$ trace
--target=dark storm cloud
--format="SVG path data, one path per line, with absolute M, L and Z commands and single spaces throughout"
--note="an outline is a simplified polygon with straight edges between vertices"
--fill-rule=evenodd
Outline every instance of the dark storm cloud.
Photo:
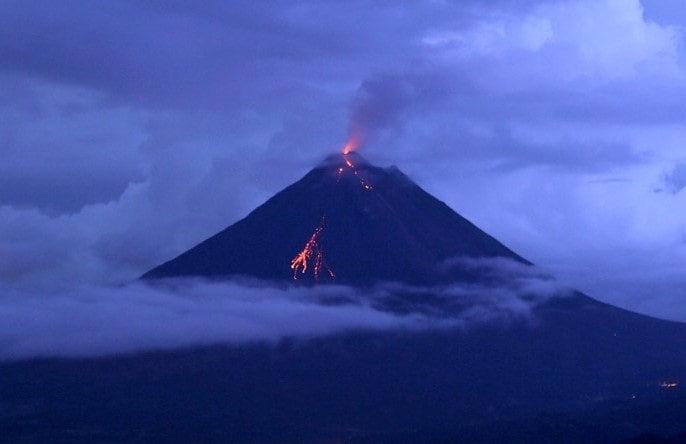
M 421 64 L 425 58 L 419 41 L 429 29 L 451 25 L 482 15 L 485 8 L 511 8 L 514 2 L 492 2 L 486 7 L 480 2 L 430 2 L 413 6 L 387 2 L 352 1 L 343 3 L 330 1 L 267 2 L 204 2 L 197 4 L 182 2 L 133 2 L 109 0 L 95 4 L 72 1 L 58 4 L 40 1 L 6 2 L 0 8 L 0 55 L 2 71 L 29 75 L 55 82 L 89 88 L 110 94 L 110 99 L 158 109 L 162 107 L 189 108 L 204 107 L 236 112 L 239 118 L 243 107 L 254 109 L 281 107 L 303 99 L 303 94 L 320 94 L 333 86 L 343 89 L 340 98 L 349 99 L 354 90 L 377 72 L 404 70 L 407 64 Z
M 77 212 L 86 205 L 117 200 L 129 184 L 137 179 L 141 180 L 135 171 L 118 171 L 110 166 L 102 166 L 98 168 L 91 166 L 84 170 L 77 170 L 68 166 L 68 171 L 62 171 L 49 165 L 40 169 L 36 168 L 31 176 L 31 180 L 27 180 L 26 171 L 19 171 L 12 165 L 1 165 L 0 170 L 0 205 L 7 205 L 21 208 L 26 206 L 39 208 L 49 214 L 73 213 Z
M 274 64 L 270 59 L 290 60 L 292 56 L 308 58 L 307 35 L 298 35 L 275 21 L 269 22 L 264 15 L 267 10 L 255 6 L 243 8 L 236 4 L 229 13 L 221 15 L 221 21 L 209 16 L 189 14 L 170 8 L 152 9 L 122 2 L 108 1 L 94 4 L 70 1 L 68 5 L 42 2 L 6 3 L 2 16 L 0 53 L 4 69 L 30 74 L 54 81 L 91 88 L 110 93 L 113 99 L 153 106 L 207 106 L 225 108 L 225 101 L 262 101 L 265 94 L 279 93 L 273 89 L 261 91 L 245 87 L 245 83 L 271 76 Z M 285 65 L 279 84 L 287 85 L 295 81 Z M 290 46 L 298 48 L 298 52 L 289 51 Z
M 43 82 L 23 80 L 0 74 L 0 81 L 6 81 L 7 88 L 0 98 L 0 153 L 4 161 L 0 164 L 0 205 L 39 208 L 51 214 L 74 213 L 86 205 L 117 200 L 130 183 L 144 180 L 144 169 L 138 162 L 137 146 L 144 137 L 139 127 L 140 114 L 125 107 L 104 103 L 102 96 L 79 88 L 61 87 Z
M 369 7 L 361 2 L 343 4 L 312 2 L 209 2 L 198 5 L 163 2 L 129 2 L 107 1 L 97 5 L 78 2 L 59 4 L 40 2 L 6 3 L 0 12 L 0 54 L 4 70 L 25 73 L 55 81 L 87 87 L 110 93 L 114 99 L 151 106 L 198 107 L 234 109 L 239 105 L 255 107 L 289 97 L 291 90 L 315 92 L 317 84 L 344 81 L 357 67 L 366 70 L 372 57 L 381 67 L 385 59 L 392 58 L 407 45 L 408 34 L 402 40 L 376 30 L 374 23 L 388 11 L 401 11 L 401 8 L 381 4 Z M 392 50 L 379 53 L 374 50 L 385 43 Z M 417 32 L 401 17 L 404 31 Z M 371 36 L 378 43 L 370 47 L 365 43 Z

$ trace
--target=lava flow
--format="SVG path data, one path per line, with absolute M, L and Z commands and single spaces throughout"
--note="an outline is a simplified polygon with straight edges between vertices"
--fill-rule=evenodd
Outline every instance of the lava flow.
M 319 275 L 324 268 L 332 278 L 335 278 L 335 274 L 326 264 L 324 260 L 322 247 L 319 242 L 319 238 L 324 231 L 325 221 L 324 215 L 303 249 L 292 259 L 290 267 L 294 270 L 293 279 L 298 280 L 298 274 L 304 275 L 308 268 L 311 262 L 315 279 L 319 281 Z
M 322 216 L 320 223 L 316 228 L 304 247 L 291 261 L 290 267 L 293 271 L 293 279 L 297 280 L 300 276 L 304 276 L 309 268 L 312 268 L 315 280 L 318 281 L 322 270 L 326 270 L 330 277 L 335 278 L 335 273 L 324 261 L 323 249 L 320 241 L 320 237 L 324 230 L 326 217 Z M 349 155 L 359 146 L 359 140 L 355 137 L 351 137 L 343 148 L 343 156 L 345 164 L 337 169 L 337 179 L 339 182 L 346 167 L 350 169 L 359 181 L 362 187 L 366 190 L 373 190 L 372 185 L 362 176 L 353 162 Z
M 358 179 L 363 188 L 367 190 L 372 190 L 373 188 L 369 182 L 361 175 L 356 167 L 350 159 L 349 154 L 355 150 L 359 145 L 358 139 L 354 137 L 351 137 L 346 144 L 343 149 L 343 155 L 345 162 L 346 166 L 352 170 L 354 174 Z M 339 181 L 344 170 L 341 166 L 337 171 L 337 177 Z
M 363 188 L 367 190 L 372 190 L 373 188 L 371 184 L 361 175 L 356 167 L 352 162 L 346 153 L 344 153 L 345 164 L 352 170 L 354 174 L 358 179 Z M 339 181 L 341 176 L 343 172 L 343 168 L 342 167 L 338 169 L 338 177 Z

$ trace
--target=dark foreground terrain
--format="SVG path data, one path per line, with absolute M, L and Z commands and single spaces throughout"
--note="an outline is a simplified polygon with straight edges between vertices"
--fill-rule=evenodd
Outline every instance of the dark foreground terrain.
M 551 302 L 537 310 L 536 320 L 474 329 L 412 332 L 358 333 L 308 340 L 285 340 L 276 345 L 258 344 L 240 347 L 218 347 L 93 359 L 44 359 L 0 364 L 0 432 L 3 442 L 104 442 L 369 443 L 502 442 L 525 443 L 572 443 L 657 442 L 658 437 L 675 437 L 686 429 L 686 395 L 680 384 L 686 374 L 686 327 L 682 324 L 659 321 L 624 311 L 581 297 Z

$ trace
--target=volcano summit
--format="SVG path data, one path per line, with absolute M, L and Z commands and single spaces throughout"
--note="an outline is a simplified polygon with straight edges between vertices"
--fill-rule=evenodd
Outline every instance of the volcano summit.
M 367 285 L 384 281 L 391 281 L 425 285 L 456 280 L 473 280 L 479 278 L 470 272 L 448 267 L 450 259 L 458 257 L 486 258 L 503 257 L 528 264 L 525 260 L 419 187 L 396 167 L 384 168 L 375 167 L 354 151 L 330 156 L 295 183 L 284 189 L 243 219 L 177 257 L 143 274 L 144 279 L 186 276 L 220 277 L 241 275 L 276 281 L 286 280 L 332 282 L 349 285 Z

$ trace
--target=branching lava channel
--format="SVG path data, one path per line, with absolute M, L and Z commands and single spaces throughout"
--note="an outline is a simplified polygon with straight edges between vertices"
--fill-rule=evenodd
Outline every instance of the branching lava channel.
M 335 274 L 332 269 L 327 266 L 324 260 L 323 250 L 319 239 L 324 230 L 326 216 L 322 216 L 321 220 L 303 249 L 292 259 L 290 267 L 293 271 L 293 279 L 297 280 L 300 275 L 305 275 L 308 268 L 312 267 L 315 280 L 319 280 L 320 273 L 324 270 L 333 278 L 335 278 Z

